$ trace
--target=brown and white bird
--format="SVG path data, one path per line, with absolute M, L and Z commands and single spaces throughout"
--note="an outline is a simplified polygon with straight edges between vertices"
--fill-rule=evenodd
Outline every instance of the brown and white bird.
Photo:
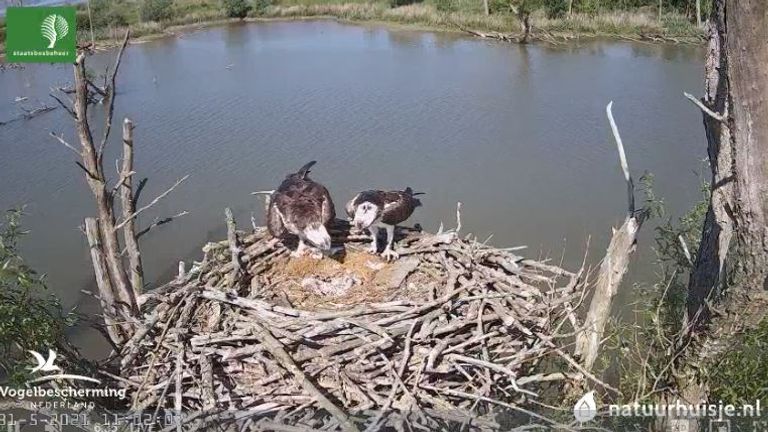
M 371 235 L 372 241 L 370 253 L 378 253 L 378 244 L 377 240 L 379 227 L 383 227 L 387 233 L 387 243 L 381 256 L 388 260 L 398 259 L 399 255 L 393 250 L 394 233 L 396 225 L 403 222 L 409 218 L 417 207 L 423 204 L 414 196 L 423 194 L 415 192 L 409 187 L 402 191 L 390 191 L 370 190 L 361 192 L 348 202 L 345 208 L 348 215 L 352 221 L 352 225 L 359 230 L 368 229 Z
M 291 254 L 295 257 L 302 256 L 309 250 L 312 257 L 317 259 L 322 258 L 324 252 L 331 251 L 331 240 L 327 227 L 335 218 L 335 209 L 328 190 L 321 184 L 309 179 L 308 174 L 316 161 L 311 161 L 302 167 L 298 172 L 288 175 L 278 188 L 272 193 L 268 209 L 267 221 L 268 229 L 272 236 L 280 238 L 288 233 L 298 236 L 299 242 L 297 250 Z

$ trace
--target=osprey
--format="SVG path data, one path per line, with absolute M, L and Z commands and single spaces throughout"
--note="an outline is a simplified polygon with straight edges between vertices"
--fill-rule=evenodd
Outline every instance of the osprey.
M 322 251 L 328 251 L 331 247 L 331 239 L 326 227 L 335 219 L 335 209 L 328 190 L 322 185 L 308 178 L 309 170 L 317 161 L 311 161 L 302 167 L 298 172 L 288 175 L 278 188 L 272 193 L 268 209 L 267 221 L 268 229 L 272 236 L 279 238 L 288 233 L 298 236 L 299 242 L 297 250 L 292 253 L 293 257 L 303 256 L 309 248 L 312 258 L 322 258 Z
M 352 222 L 353 226 L 360 230 L 368 228 L 371 234 L 372 242 L 370 252 L 378 253 L 378 245 L 377 240 L 379 225 L 383 226 L 387 233 L 387 243 L 382 255 L 387 260 L 398 258 L 398 254 L 392 249 L 395 225 L 401 223 L 410 217 L 413 211 L 422 204 L 415 196 L 422 193 L 415 193 L 409 186 L 403 191 L 388 191 L 372 190 L 361 192 L 348 202 L 345 209 Z

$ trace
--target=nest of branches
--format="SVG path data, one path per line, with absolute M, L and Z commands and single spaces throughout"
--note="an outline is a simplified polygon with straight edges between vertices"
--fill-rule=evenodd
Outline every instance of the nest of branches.
M 233 423 L 243 430 L 404 430 L 406 423 L 434 430 L 462 425 L 470 430 L 498 430 L 519 415 L 541 423 L 555 423 L 528 410 L 543 393 L 594 378 L 565 352 L 579 326 L 574 310 L 585 294 L 581 271 L 573 273 L 459 236 L 457 230 L 432 234 L 405 228 L 398 229 L 399 260 L 390 264 L 362 251 L 366 237 L 350 232 L 347 222 L 339 221 L 332 231 L 335 246 L 344 248 L 336 257 L 317 260 L 290 257 L 290 245 L 272 238 L 259 226 L 249 233 L 237 231 L 228 211 L 228 240 L 204 246 L 204 257 L 188 271 L 181 266 L 177 279 L 142 298 L 142 314 L 137 330 L 120 352 L 120 384 L 128 388 L 133 409 L 143 412 L 183 412 L 182 422 L 191 429 Z

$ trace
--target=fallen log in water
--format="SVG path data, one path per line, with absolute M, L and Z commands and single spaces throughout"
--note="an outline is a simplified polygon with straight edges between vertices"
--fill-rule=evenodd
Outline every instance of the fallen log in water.
M 211 423 L 235 422 L 246 430 L 306 430 L 377 430 L 413 422 L 433 430 L 463 424 L 471 430 L 500 430 L 494 413 L 505 409 L 541 424 L 558 424 L 525 408 L 545 390 L 580 385 L 585 379 L 604 386 L 567 354 L 567 346 L 580 325 L 572 310 L 584 297 L 583 270 L 575 273 L 486 246 L 452 231 L 432 234 L 402 229 L 398 235 L 401 259 L 393 264 L 361 251 L 364 236 L 349 232 L 348 223 L 339 221 L 332 231 L 334 246 L 345 246 L 341 256 L 316 261 L 309 258 L 289 258 L 289 249 L 259 227 L 253 233 L 234 232 L 234 221 L 228 212 L 229 239 L 203 247 L 203 259 L 166 286 L 141 296 L 142 316 L 138 331 L 122 346 L 119 385 L 127 387 L 132 409 L 152 413 L 174 410 L 189 414 L 181 417 L 186 429 L 202 428 Z

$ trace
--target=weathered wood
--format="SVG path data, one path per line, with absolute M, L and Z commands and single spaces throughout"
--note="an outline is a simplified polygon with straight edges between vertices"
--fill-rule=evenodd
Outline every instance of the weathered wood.
M 242 251 L 236 230 L 236 225 L 234 217 L 230 208 L 226 208 L 225 211 L 227 230 L 227 239 L 231 257 L 233 268 L 228 277 L 228 286 L 233 287 L 240 282 L 244 274 L 244 268 L 241 257 Z
M 551 265 L 523 259 L 469 239 L 461 240 L 450 230 L 439 235 L 403 230 L 402 246 L 408 258 L 379 270 L 379 286 L 388 292 L 417 294 L 419 298 L 369 303 L 364 299 L 354 307 L 309 310 L 274 303 L 280 269 L 264 275 L 258 292 L 234 289 L 220 278 L 235 271 L 230 239 L 206 245 L 203 261 L 195 271 L 171 282 L 179 287 L 158 292 L 145 308 L 140 329 L 149 333 L 132 339 L 127 350 L 132 360 L 121 365 L 124 383 L 137 407 L 176 406 L 179 392 L 162 392 L 175 383 L 178 353 L 183 352 L 181 406 L 210 414 L 204 422 L 233 421 L 220 413 L 239 412 L 264 404 L 284 414 L 266 415 L 262 419 L 297 426 L 288 413 L 302 413 L 304 428 L 322 430 L 337 428 L 376 430 L 389 429 L 393 418 L 410 413 L 411 421 L 432 431 L 449 428 L 432 417 L 436 411 L 451 409 L 451 419 L 476 417 L 471 424 L 492 424 L 492 418 L 469 409 L 479 400 L 483 405 L 499 398 L 499 392 L 536 399 L 540 385 L 576 386 L 585 379 L 614 392 L 564 351 L 573 334 L 581 330 L 570 306 L 583 298 L 585 286 L 576 275 Z M 260 233 L 258 226 L 254 235 L 236 235 L 236 251 L 244 269 L 288 265 L 284 246 Z M 561 372 L 536 370 L 545 358 L 564 360 Z M 508 273 L 497 263 L 512 259 L 521 264 Z M 342 223 L 330 231 L 338 238 L 350 238 Z M 202 421 L 191 420 L 185 428 L 201 427 Z M 428 274 L 432 283 L 422 283 Z
M 764 43 L 768 35 L 768 3 L 756 0 L 715 0 L 710 25 L 710 49 L 707 61 L 707 96 L 716 95 L 710 108 L 723 117 L 722 125 L 711 126 L 705 122 L 713 173 L 721 178 L 721 182 L 712 184 L 712 202 L 705 221 L 704 235 L 689 289 L 689 313 L 696 311 L 681 350 L 685 350 L 679 357 L 680 368 L 688 372 L 679 379 L 678 386 L 683 398 L 690 403 L 697 403 L 707 397 L 708 388 L 698 375 L 701 364 L 709 364 L 732 346 L 745 331 L 758 325 L 768 315 L 768 228 L 768 166 L 764 163 L 768 155 L 768 46 Z M 727 256 L 734 265 L 734 276 L 724 295 L 718 298 L 713 295 L 722 283 L 723 262 Z M 732 224 L 736 245 L 728 248 L 725 239 Z M 714 303 L 718 314 L 710 313 L 708 303 Z
M 325 395 L 309 378 L 286 351 L 281 343 L 265 328 L 258 322 L 253 322 L 253 329 L 254 332 L 269 351 L 287 371 L 289 371 L 303 388 L 315 398 L 319 405 L 333 415 L 340 423 L 344 431 L 349 432 L 358 432 L 359 430 L 344 411 L 331 401 Z
M 101 305 L 107 332 L 110 338 L 115 345 L 121 345 L 124 341 L 124 336 L 121 329 L 116 323 L 117 313 L 115 309 L 115 300 L 102 248 L 99 225 L 98 221 L 94 218 L 85 218 L 85 231 L 89 246 L 91 259 L 97 286 L 99 293 L 99 298 Z
M 575 351 L 585 369 L 591 370 L 599 354 L 605 327 L 610 317 L 613 300 L 617 294 L 622 280 L 628 268 L 630 255 L 635 249 L 637 234 L 644 220 L 644 212 L 635 210 L 634 189 L 633 182 L 626 159 L 624 148 L 619 131 L 612 114 L 612 101 L 606 108 L 606 112 L 617 146 L 621 168 L 627 185 L 628 213 L 621 227 L 614 231 L 604 258 L 601 263 L 595 288 L 588 312 L 584 323 L 585 330 L 577 335 Z
M 728 114 L 730 110 L 729 82 L 725 73 L 728 67 L 728 60 L 725 49 L 725 20 L 724 13 L 714 13 L 709 25 L 708 53 L 705 64 L 705 94 L 700 102 L 706 135 L 711 174 L 710 183 L 710 202 L 704 223 L 694 266 L 689 279 L 687 302 L 687 321 L 685 325 L 692 331 L 698 331 L 702 325 L 708 323 L 710 319 L 708 300 L 721 289 L 725 278 L 727 256 L 733 235 L 734 223 L 729 213 L 733 207 L 734 195 L 732 172 L 733 151 L 730 128 L 723 120 Z M 714 7 L 725 7 L 721 4 Z
M 74 68 L 75 72 L 75 86 L 74 111 L 76 115 L 76 127 L 81 145 L 82 165 L 87 174 L 87 181 L 95 198 L 103 248 L 112 287 L 115 292 L 115 297 L 129 313 L 136 313 L 138 309 L 135 297 L 122 264 L 119 243 L 115 229 L 115 219 L 112 204 L 112 196 L 107 187 L 106 180 L 100 160 L 101 156 L 95 145 L 88 120 L 87 83 L 85 67 L 85 54 L 81 53 L 77 57 Z
M 144 284 L 144 278 L 142 260 L 138 242 L 138 236 L 136 228 L 135 219 L 129 217 L 136 211 L 133 189 L 134 161 L 133 136 L 133 123 L 130 119 L 125 118 L 123 124 L 123 156 L 121 173 L 120 188 L 121 208 L 123 217 L 127 222 L 123 228 L 123 234 L 124 242 L 128 255 L 129 273 L 134 296 L 138 297 L 142 293 Z

